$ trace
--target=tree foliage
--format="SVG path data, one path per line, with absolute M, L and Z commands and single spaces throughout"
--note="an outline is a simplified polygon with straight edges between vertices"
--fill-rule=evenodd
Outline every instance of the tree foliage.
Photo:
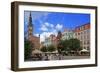
M 78 51 L 82 49 L 80 45 L 80 40 L 74 38 L 67 40 L 68 39 L 60 41 L 57 47 L 59 53 L 61 53 L 63 51 Z
M 69 46 L 70 50 L 77 51 L 81 50 L 80 40 L 76 39 L 69 39 Z
M 62 51 L 68 51 L 69 47 L 68 46 L 69 43 L 67 39 L 65 40 L 61 40 L 58 44 L 57 48 L 59 53 L 62 53 Z
M 46 46 L 43 46 L 41 49 L 42 52 L 47 52 L 47 50 Z
M 56 48 L 52 45 L 48 45 L 50 46 L 43 46 L 41 49 L 42 52 L 52 52 L 56 50 Z
M 56 49 L 53 45 L 49 45 L 47 48 L 48 52 L 52 52 L 56 50 Z
M 31 42 L 27 40 L 26 39 L 24 43 L 24 47 L 25 51 L 24 49 L 24 55 L 25 57 L 23 58 L 28 59 L 31 55 L 33 46 Z

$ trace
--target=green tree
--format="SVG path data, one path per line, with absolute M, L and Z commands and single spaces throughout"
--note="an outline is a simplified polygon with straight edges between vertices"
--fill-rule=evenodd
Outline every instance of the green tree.
M 65 40 L 61 40 L 58 45 L 57 47 L 58 51 L 59 54 L 63 54 L 69 51 L 69 46 L 68 48 L 69 44 L 68 46 L 69 43 L 67 39 Z
M 24 53 L 24 57 L 25 55 L 24 59 L 29 59 L 31 55 L 33 46 L 31 42 L 27 40 L 25 40 L 24 47 L 25 47 L 24 50 L 25 48 Z
M 56 49 L 53 45 L 49 45 L 47 48 L 48 52 L 52 52 L 56 50 Z
M 57 46 L 58 53 L 61 54 L 62 53 L 62 49 L 65 47 L 61 44 L 64 42 L 60 41 Z
M 80 40 L 76 39 L 69 39 L 69 42 L 68 46 L 69 44 L 69 49 L 74 51 L 78 51 L 82 49 L 80 44 Z
M 69 49 L 69 42 L 66 38 L 66 40 L 61 41 L 62 47 L 62 51 L 68 51 Z
M 43 46 L 41 49 L 42 52 L 47 52 L 47 50 L 46 46 Z

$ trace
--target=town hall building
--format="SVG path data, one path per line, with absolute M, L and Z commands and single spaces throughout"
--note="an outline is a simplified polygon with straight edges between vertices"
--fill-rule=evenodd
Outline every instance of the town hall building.
M 32 47 L 33 51 L 35 49 L 39 49 L 40 47 L 40 35 L 39 37 L 35 36 L 34 35 L 34 25 L 32 23 L 32 17 L 30 12 L 29 18 L 28 29 L 28 40 L 32 43 L 33 49 Z

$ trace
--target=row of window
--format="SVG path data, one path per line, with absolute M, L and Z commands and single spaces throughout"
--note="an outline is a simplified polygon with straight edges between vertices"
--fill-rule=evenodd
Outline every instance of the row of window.
M 79 36 L 77 37 L 76 35 L 76 38 L 82 40 L 86 40 L 90 39 L 90 36 L 88 35 L 86 36 Z
M 82 48 L 89 50 L 90 50 L 90 47 L 89 46 L 85 46 Z
M 85 45 L 89 45 L 90 43 L 89 39 L 88 41 L 81 41 L 81 44 Z
M 78 32 L 75 34 L 76 36 L 81 35 L 85 35 L 90 34 L 90 30 L 83 30 L 85 31 Z

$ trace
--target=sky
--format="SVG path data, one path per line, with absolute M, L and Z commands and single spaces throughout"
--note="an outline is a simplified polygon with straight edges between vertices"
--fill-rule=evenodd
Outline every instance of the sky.
M 32 16 L 32 21 L 33 27 L 34 31 L 33 29 L 33 33 L 35 36 L 39 36 L 40 33 L 40 42 L 44 41 L 45 38 L 50 36 L 50 34 L 55 34 L 56 36 L 58 31 L 64 32 L 63 31 L 65 30 L 63 29 L 68 29 L 72 30 L 76 28 L 75 27 L 83 25 L 87 23 L 90 23 L 90 14 L 76 13 L 69 13 L 55 12 L 46 12 L 40 11 L 42 12 L 38 11 L 24 11 L 24 32 L 27 32 L 28 28 L 27 28 L 29 20 L 29 16 L 30 12 Z

